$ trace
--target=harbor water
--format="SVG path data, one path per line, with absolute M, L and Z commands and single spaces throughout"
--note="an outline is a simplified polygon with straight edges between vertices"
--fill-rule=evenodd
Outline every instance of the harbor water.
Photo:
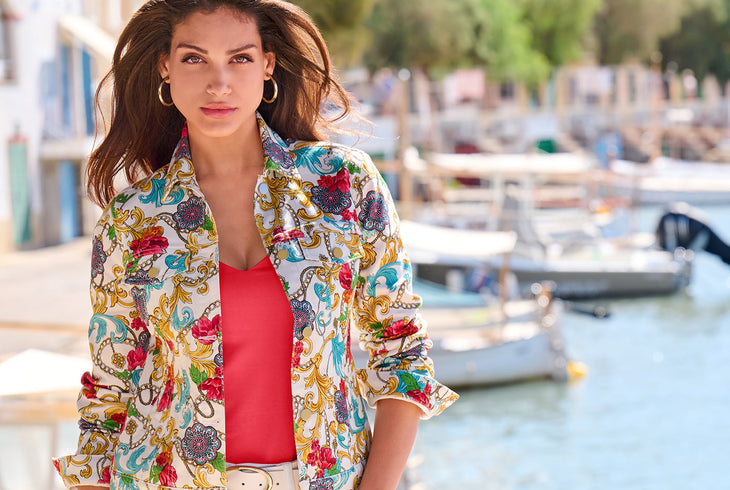
M 686 291 L 667 297 L 613 300 L 605 302 L 612 313 L 608 319 L 597 319 L 575 313 L 566 314 L 562 326 L 571 358 L 587 364 L 589 371 L 584 378 L 567 383 L 544 381 L 462 392 L 461 399 L 441 416 L 421 424 L 413 458 L 422 489 L 551 490 L 615 490 L 730 489 L 726 471 L 730 453 L 730 268 L 717 258 L 701 252 L 695 257 L 692 283 Z M 711 227 L 726 241 L 730 239 L 730 206 L 702 207 Z M 642 231 L 651 231 L 662 211 L 658 208 L 641 209 L 638 220 Z

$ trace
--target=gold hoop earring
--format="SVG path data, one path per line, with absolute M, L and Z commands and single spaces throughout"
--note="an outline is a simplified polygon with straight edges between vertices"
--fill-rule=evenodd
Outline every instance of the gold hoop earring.
M 275 79 L 270 74 L 270 79 L 273 85 L 274 92 L 273 93 L 272 98 L 268 99 L 262 96 L 262 100 L 266 103 L 272 104 L 277 98 L 278 96 L 278 85 Z
M 167 107 L 173 106 L 174 105 L 174 101 L 169 102 L 169 103 L 164 100 L 163 93 L 162 94 L 163 85 L 169 80 L 169 76 L 164 78 L 158 87 L 158 98 L 163 105 Z

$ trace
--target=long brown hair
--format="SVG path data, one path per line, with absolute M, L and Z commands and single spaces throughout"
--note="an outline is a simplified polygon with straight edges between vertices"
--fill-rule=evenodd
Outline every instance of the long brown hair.
M 98 108 L 103 87 L 113 83 L 111 119 L 108 134 L 91 155 L 87 169 L 87 190 L 91 199 L 102 206 L 110 202 L 115 193 L 113 177 L 122 170 L 129 182 L 149 174 L 167 164 L 178 141 L 185 121 L 175 106 L 164 107 L 158 99 L 158 88 L 162 80 L 158 70 L 159 56 L 170 52 L 174 27 L 192 14 L 201 11 L 211 12 L 223 6 L 252 17 L 257 24 L 264 51 L 276 53 L 276 65 L 272 76 L 279 84 L 279 95 L 272 104 L 262 103 L 258 109 L 265 121 L 284 138 L 311 141 L 323 139 L 325 130 L 335 130 L 333 123 L 347 115 L 351 109 L 351 101 L 347 93 L 334 77 L 327 47 L 319 31 L 306 13 L 297 6 L 282 0 L 150 0 L 138 10 L 120 35 L 114 54 L 111 69 L 101 82 L 96 95 Z M 321 111 L 325 101 L 334 117 L 330 119 Z

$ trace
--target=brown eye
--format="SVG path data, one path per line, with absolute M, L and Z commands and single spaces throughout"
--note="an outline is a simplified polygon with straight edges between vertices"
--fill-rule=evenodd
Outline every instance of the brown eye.
M 201 63 L 203 60 L 199 56 L 195 55 L 190 55 L 183 58 L 183 63 L 196 64 Z

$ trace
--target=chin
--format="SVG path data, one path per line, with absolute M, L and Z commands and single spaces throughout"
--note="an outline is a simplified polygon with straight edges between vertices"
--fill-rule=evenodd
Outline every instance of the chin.
M 197 133 L 204 137 L 217 139 L 231 137 L 243 129 L 244 125 L 241 121 L 219 121 L 211 122 L 207 121 L 202 124 L 196 124 L 194 127 Z

